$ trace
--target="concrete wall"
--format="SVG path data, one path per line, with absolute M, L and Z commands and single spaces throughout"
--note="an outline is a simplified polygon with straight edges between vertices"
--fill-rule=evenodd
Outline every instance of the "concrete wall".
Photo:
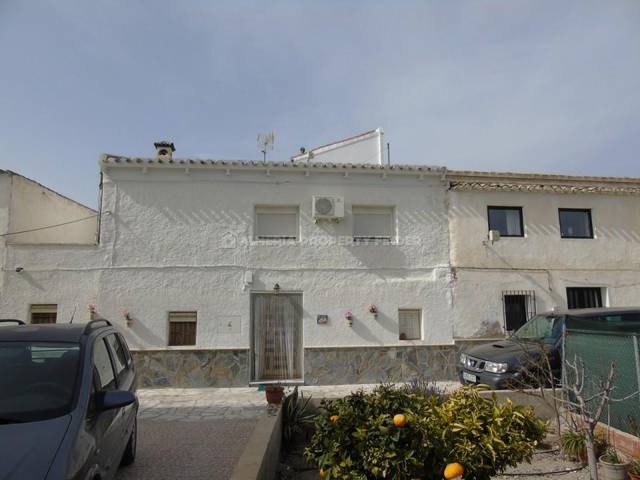
M 66 222 L 75 222 L 53 228 L 49 228 L 7 236 L 7 243 L 24 244 L 92 244 L 96 243 L 97 225 L 97 212 L 65 197 L 31 180 L 16 174 L 9 174 L 11 185 L 9 231 L 14 232 L 37 229 L 42 227 L 61 224 Z M 76 223 L 75 220 L 86 219 Z
M 537 311 L 549 310 L 555 307 L 566 308 L 566 287 L 592 286 L 605 288 L 604 303 L 609 306 L 637 306 L 640 302 L 640 218 L 637 214 L 640 199 L 636 196 L 589 194 L 572 194 L 454 191 L 449 193 L 450 208 L 449 213 L 451 262 L 455 279 L 453 296 L 454 336 L 458 338 L 499 336 L 503 327 L 502 290 L 535 290 Z M 487 210 L 488 206 L 518 206 L 523 208 L 524 237 L 504 237 L 492 244 L 487 241 L 488 227 Z M 588 208 L 592 210 L 594 239 L 561 239 L 559 229 L 558 208 Z

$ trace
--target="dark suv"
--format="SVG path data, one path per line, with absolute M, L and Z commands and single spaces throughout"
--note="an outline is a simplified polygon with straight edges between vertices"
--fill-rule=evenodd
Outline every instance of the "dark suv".
M 4 480 L 53 479 L 101 480 L 113 478 L 119 465 L 133 462 L 136 452 L 137 418 L 136 376 L 130 352 L 122 335 L 107 320 L 95 320 L 85 324 L 26 325 L 18 320 L 0 320 L 0 478 Z
M 547 312 L 534 316 L 508 339 L 470 348 L 461 353 L 457 368 L 460 380 L 464 384 L 484 384 L 493 389 L 507 389 L 514 386 L 523 386 L 530 383 L 531 378 L 524 378 L 539 362 L 543 351 L 547 357 L 551 368 L 556 379 L 560 379 L 562 363 L 562 333 L 564 327 L 583 330 L 594 330 L 620 332 L 640 332 L 640 308 L 628 307 L 626 308 L 598 308 Z

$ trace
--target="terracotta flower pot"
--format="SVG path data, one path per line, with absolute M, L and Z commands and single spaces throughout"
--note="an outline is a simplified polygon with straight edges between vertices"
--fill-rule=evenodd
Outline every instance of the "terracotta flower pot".
M 265 392 L 267 403 L 270 404 L 281 405 L 284 395 L 284 387 L 280 386 L 267 386 Z

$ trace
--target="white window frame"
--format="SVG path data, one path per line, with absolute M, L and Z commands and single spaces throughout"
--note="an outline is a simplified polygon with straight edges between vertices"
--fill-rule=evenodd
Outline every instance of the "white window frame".
M 298 205 L 256 205 L 254 208 L 254 220 L 253 237 L 255 241 L 272 241 L 276 240 L 283 241 L 296 242 L 300 240 L 300 210 Z M 280 214 L 287 215 L 295 215 L 295 236 L 287 235 L 261 235 L 258 229 L 258 216 L 262 214 L 265 215 L 276 215 Z
M 398 308 L 398 337 L 400 341 L 419 341 L 423 340 L 423 312 L 421 308 Z M 400 339 L 401 331 L 401 315 L 405 312 L 417 313 L 418 317 L 418 321 L 419 335 L 417 338 L 412 338 Z
M 365 244 L 369 243 L 378 244 L 376 243 L 390 244 L 396 242 L 396 236 L 395 207 L 379 205 L 375 206 L 361 205 L 352 205 L 352 230 L 353 242 Z M 370 236 L 358 235 L 356 231 L 356 215 L 375 215 L 377 214 L 386 216 L 389 215 L 389 235 Z

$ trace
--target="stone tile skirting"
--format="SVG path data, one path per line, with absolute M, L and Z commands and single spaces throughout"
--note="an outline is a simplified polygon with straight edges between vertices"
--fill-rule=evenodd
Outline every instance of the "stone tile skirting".
M 455 368 L 461 348 L 478 341 L 460 341 L 454 345 L 436 346 L 413 345 L 384 347 L 312 348 L 304 349 L 305 385 L 328 385 L 374 383 L 385 381 L 405 381 L 421 373 L 432 380 L 456 380 Z M 167 387 L 188 388 L 211 387 L 245 387 L 250 382 L 249 349 L 232 350 L 146 350 L 133 352 L 140 387 Z

